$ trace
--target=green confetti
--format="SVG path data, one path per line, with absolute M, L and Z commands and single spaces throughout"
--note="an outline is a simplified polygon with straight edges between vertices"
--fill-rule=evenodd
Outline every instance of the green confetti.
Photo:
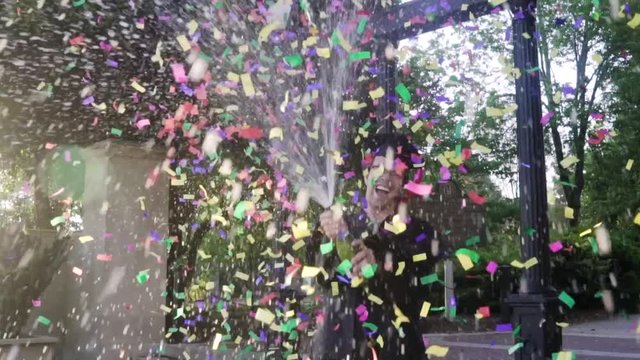
M 598 244 L 597 243 L 596 239 L 592 236 L 591 235 L 588 239 L 589 242 L 591 246 L 592 252 L 597 255 L 599 254 Z
M 559 299 L 569 307 L 570 309 L 574 307 L 575 303 L 575 300 L 568 294 L 564 291 L 562 291 L 559 295 Z
M 537 229 L 531 228 L 527 228 L 525 231 L 526 235 L 531 237 L 535 235 L 537 231 L 535 230 Z
M 456 144 L 455 151 L 456 157 L 460 157 L 461 156 L 462 146 L 461 144 Z
M 59 225 L 64 223 L 65 221 L 64 217 L 63 216 L 59 216 L 54 218 L 50 221 L 51 226 L 54 227 L 55 227 Z
M 556 360 L 559 358 L 559 354 L 561 353 L 552 353 L 552 360 Z M 571 352 L 570 351 L 571 355 L 571 360 L 575 360 L 576 358 L 575 353 Z
M 466 246 L 472 246 L 478 244 L 479 244 L 480 240 L 480 236 L 476 235 L 477 236 L 473 236 L 466 240 L 465 243 Z
M 362 274 L 365 279 L 368 279 L 373 277 L 374 276 L 377 269 L 377 264 L 372 264 L 374 265 L 368 264 L 366 264 L 366 265 L 362 267 Z
M 522 342 L 518 342 L 520 343 L 517 343 L 508 349 L 508 354 L 511 355 L 515 353 L 518 350 L 524 347 L 524 343 Z
M 351 53 L 349 56 L 349 60 L 352 62 L 357 61 L 370 59 L 371 57 L 371 52 L 369 51 L 363 51 L 359 52 Z
M 432 274 L 428 275 L 420 278 L 420 282 L 422 285 L 426 285 L 439 281 L 437 272 Z
M 43 316 L 38 316 L 37 321 L 39 323 L 40 323 L 45 326 L 49 326 L 51 323 L 51 321 L 47 318 Z
M 330 243 L 324 243 L 320 245 L 320 250 L 322 255 L 325 255 L 333 251 L 334 247 L 334 245 L 332 241 L 328 242 Z
M 443 305 L 442 307 L 434 307 L 430 308 L 430 312 L 435 312 L 447 310 L 446 309 Z
M 284 60 L 286 64 L 293 68 L 295 68 L 299 66 L 303 63 L 303 59 L 301 55 L 299 54 L 293 54 L 295 55 L 291 55 L 284 57 Z
M 601 299 L 603 295 L 602 291 L 599 291 L 594 294 L 594 298 L 599 299 L 600 297 Z
M 146 283 L 149 279 L 149 273 L 148 275 L 149 270 L 142 270 L 144 271 L 140 271 L 136 276 L 136 279 L 140 285 Z
M 519 336 L 521 329 L 521 325 L 518 325 L 512 332 L 512 337 L 516 338 L 517 337 Z
M 462 134 L 462 130 L 465 124 L 464 120 L 460 120 L 456 125 L 454 136 L 455 139 L 460 139 Z
M 531 73 L 539 71 L 540 69 L 539 67 L 535 67 L 533 68 L 527 69 L 526 72 L 527 74 L 531 74 Z
M 375 332 L 379 329 L 378 328 L 375 324 L 368 322 L 364 322 L 362 326 L 367 329 L 371 331 L 371 332 Z
M 458 307 L 454 306 L 449 309 L 450 316 L 451 318 L 455 318 L 457 314 L 457 308 Z
M 366 18 L 362 18 L 359 22 L 357 28 L 357 33 L 361 35 L 365 30 L 368 22 L 368 19 Z
M 411 99 L 411 95 L 409 91 L 406 86 L 402 83 L 399 83 L 395 88 L 396 93 L 400 96 L 405 103 L 409 103 Z
M 86 0 L 77 0 L 79 1 L 74 1 L 73 3 L 73 7 L 77 7 L 76 8 L 81 6 L 85 4 L 86 2 Z
M 112 128 L 111 130 L 111 134 L 115 136 L 121 136 L 123 132 L 121 129 L 116 128 Z
M 247 202 L 245 201 L 240 201 L 236 206 L 234 210 L 233 216 L 237 219 L 241 220 L 245 217 L 244 216 L 247 206 Z
M 352 264 L 350 260 L 346 259 L 345 259 L 338 265 L 337 270 L 340 273 L 344 275 L 348 273 L 352 268 Z

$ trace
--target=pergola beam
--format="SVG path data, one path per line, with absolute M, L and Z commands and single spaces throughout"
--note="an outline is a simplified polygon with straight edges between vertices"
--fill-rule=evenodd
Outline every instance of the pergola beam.
M 374 25 L 374 37 L 387 39 L 393 41 L 410 38 L 420 34 L 425 33 L 491 13 L 500 11 L 501 7 L 494 7 L 486 0 L 463 0 L 433 1 L 415 0 L 388 8 L 384 10 L 375 12 L 371 20 Z

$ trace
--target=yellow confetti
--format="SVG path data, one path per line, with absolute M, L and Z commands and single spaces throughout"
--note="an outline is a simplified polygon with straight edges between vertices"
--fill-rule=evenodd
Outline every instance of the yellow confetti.
M 250 73 L 245 73 L 240 76 L 244 92 L 247 97 L 251 97 L 255 95 L 256 93 L 251 77 Z
M 564 210 L 564 217 L 568 219 L 574 219 L 574 209 L 569 207 L 565 207 Z
M 330 48 L 317 48 L 316 51 L 319 57 L 326 58 L 330 58 L 331 55 Z
M 320 272 L 320 268 L 318 267 L 304 266 L 302 271 L 301 276 L 303 278 L 309 278 L 316 277 Z
M 240 81 L 240 76 L 238 74 L 231 72 L 230 71 L 227 75 L 227 79 L 230 81 L 237 83 Z
M 369 294 L 368 299 L 369 300 L 374 303 L 378 305 L 382 305 L 383 304 L 383 300 L 379 297 L 373 294 Z
M 573 358 L 573 352 L 569 351 L 561 351 L 557 353 L 557 355 L 556 360 L 572 360 Z
M 502 109 L 489 107 L 486 110 L 486 115 L 490 117 L 500 117 L 503 115 L 503 111 Z
M 216 333 L 212 346 L 212 350 L 217 350 L 222 340 L 222 334 L 218 333 Z
M 86 235 L 85 236 L 81 236 L 79 237 L 79 241 L 83 244 L 92 241 L 94 241 L 94 238 L 92 236 Z
M 175 38 L 184 52 L 188 51 L 191 49 L 191 45 L 189 41 L 185 35 L 180 35 Z
M 427 260 L 427 254 L 425 253 L 421 253 L 419 254 L 415 254 L 412 259 L 414 263 L 417 262 L 419 262 Z
M 195 20 L 191 20 L 187 25 L 187 27 L 189 35 L 193 35 L 197 30 L 198 28 L 198 24 Z
M 395 273 L 395 276 L 400 276 L 403 272 L 405 268 L 405 263 L 406 262 L 402 261 L 398 263 L 398 267 Z
M 283 129 L 279 127 L 275 127 L 271 129 L 269 133 L 269 139 L 278 138 L 280 138 L 281 142 L 283 139 Z
M 424 123 L 420 120 L 419 120 L 411 126 L 411 131 L 414 133 L 421 129 L 423 127 Z
M 456 256 L 460 262 L 464 270 L 466 271 L 470 269 L 474 266 L 473 262 L 470 257 L 464 254 L 456 254 Z
M 524 267 L 527 269 L 531 268 L 531 267 L 536 265 L 538 264 L 538 260 L 536 257 L 532 257 L 524 263 Z
M 347 111 L 358 110 L 365 107 L 367 105 L 363 103 L 361 103 L 358 101 L 344 101 L 343 104 L 343 111 Z
M 300 249 L 305 246 L 305 244 L 304 240 L 300 240 L 293 244 L 292 248 L 295 252 L 296 251 Z
M 420 313 L 420 317 L 424 318 L 427 317 L 431 306 L 431 303 L 425 301 L 422 306 Z
M 565 328 L 569 326 L 569 323 L 563 322 L 556 322 L 556 325 L 562 328 Z
M 582 232 L 581 232 L 579 236 L 582 237 L 583 237 L 592 233 L 592 229 L 588 229 L 586 230 Z
M 284 27 L 283 23 L 277 21 L 267 24 L 259 33 L 258 38 L 259 42 L 263 42 L 267 41 L 268 38 L 271 33 L 276 30 L 284 29 Z
M 560 164 L 563 168 L 567 168 L 578 162 L 579 162 L 578 158 L 572 154 L 561 161 Z
M 378 88 L 369 92 L 371 98 L 374 100 L 378 99 L 384 96 L 385 93 L 383 88 L 382 87 L 378 87 Z
M 521 262 L 517 260 L 514 260 L 509 264 L 513 267 L 520 269 L 524 268 L 524 264 Z
M 633 159 L 629 159 L 626 164 L 625 169 L 628 171 L 630 171 L 634 163 L 634 160 Z
M 336 281 L 332 282 L 331 281 L 331 286 L 332 296 L 338 296 L 339 294 L 339 286 L 338 282 L 334 282 Z
M 449 348 L 449 347 L 440 346 L 436 345 L 431 345 L 426 351 L 426 355 L 431 355 L 437 357 L 444 357 L 448 354 Z
M 592 60 L 597 64 L 601 64 L 603 62 L 603 58 L 602 55 L 596 52 L 591 57 Z
M 262 308 L 258 308 L 256 312 L 255 319 L 263 323 L 268 325 L 272 323 L 275 319 L 275 316 L 270 310 Z
M 146 91 L 146 89 L 141 85 L 138 82 L 134 81 L 133 81 L 131 85 L 135 90 L 141 93 L 145 93 Z
M 471 145 L 471 149 L 479 152 L 484 154 L 488 154 L 491 153 L 491 150 L 487 147 L 477 143 L 475 140 Z
M 633 18 L 626 24 L 633 29 L 636 29 L 640 24 L 640 15 L 639 13 L 635 13 Z
M 639 214 L 638 212 L 634 218 L 634 223 L 638 225 L 640 225 L 640 211 Z
M 236 271 L 234 277 L 244 281 L 248 281 L 249 279 L 249 275 L 245 273 L 239 272 L 241 271 Z
M 303 174 L 305 169 L 303 169 L 305 168 L 299 165 L 296 165 L 295 171 L 300 175 L 302 175 Z

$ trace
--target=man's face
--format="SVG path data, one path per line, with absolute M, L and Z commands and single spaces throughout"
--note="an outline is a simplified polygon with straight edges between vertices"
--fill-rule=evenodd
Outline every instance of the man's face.
M 366 196 L 368 207 L 375 212 L 383 212 L 387 214 L 391 214 L 395 213 L 401 198 L 401 192 L 403 185 L 403 177 L 394 170 L 393 167 L 385 166 L 385 157 L 381 156 L 375 157 L 371 166 L 366 180 L 367 184 L 367 191 Z

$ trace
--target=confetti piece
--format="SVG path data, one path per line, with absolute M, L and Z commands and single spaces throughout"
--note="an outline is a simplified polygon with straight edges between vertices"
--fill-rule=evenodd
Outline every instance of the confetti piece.
M 423 285 L 428 285 L 439 281 L 437 272 L 432 274 L 428 275 L 420 278 L 420 283 Z
M 284 57 L 284 60 L 286 64 L 293 68 L 299 67 L 303 62 L 303 57 L 299 54 L 293 54 L 295 55 L 291 55 Z
M 400 96 L 405 103 L 409 103 L 411 100 L 411 95 L 409 91 L 406 86 L 402 83 L 399 83 L 395 88 L 396 93 Z
M 422 307 L 420 311 L 420 317 L 424 318 L 428 316 L 429 311 L 431 307 L 431 303 L 424 301 Z
M 524 264 L 521 262 L 517 260 L 514 260 L 509 264 L 513 267 L 520 269 L 524 268 Z
M 513 327 L 512 324 L 508 323 L 506 324 L 497 324 L 496 327 L 496 331 L 499 332 L 509 332 L 513 331 Z
M 51 226 L 54 227 L 55 227 L 61 224 L 65 223 L 65 220 L 63 216 L 59 216 L 57 217 L 56 217 L 51 220 L 50 221 Z
M 554 112 L 550 112 L 546 114 L 541 118 L 540 123 L 544 126 L 546 126 L 554 115 L 555 114 Z
M 144 271 L 140 271 L 136 276 L 136 280 L 137 280 L 139 284 L 143 284 L 147 282 L 149 279 L 149 270 L 142 270 Z
M 191 45 L 189 41 L 185 35 L 180 35 L 176 37 L 176 39 L 182 50 L 184 52 L 191 50 Z
M 146 91 L 146 89 L 136 81 L 133 81 L 131 85 L 135 90 L 141 93 L 145 93 Z
M 567 168 L 575 164 L 579 161 L 577 157 L 573 155 L 570 155 L 561 161 L 560 164 L 563 168 Z
M 636 225 L 640 225 L 640 212 L 636 214 L 634 218 L 634 222 Z
M 511 355 L 513 355 L 515 352 L 524 347 L 524 343 L 523 342 L 519 342 L 509 348 L 508 350 L 508 354 Z
M 469 199 L 474 203 L 478 205 L 484 205 L 486 201 L 486 199 L 482 196 L 476 193 L 477 192 L 470 191 L 468 194 Z
M 240 76 L 242 84 L 243 89 L 246 97 L 253 97 L 256 93 L 252 80 L 251 76 L 249 73 L 245 73 Z
M 462 254 L 456 254 L 456 256 L 461 264 L 464 270 L 466 271 L 472 268 L 473 268 L 474 265 L 470 258 L 466 255 Z
M 481 315 L 483 319 L 484 318 L 489 318 L 490 316 L 490 307 L 486 306 L 484 306 L 478 308 L 477 313 Z
M 374 100 L 378 99 L 383 97 L 385 93 L 383 88 L 382 87 L 378 87 L 378 88 L 369 92 L 371 98 Z
M 344 275 L 348 273 L 352 268 L 352 264 L 350 260 L 346 259 L 345 259 L 338 265 L 337 270 L 340 273 Z
M 358 101 L 344 101 L 343 104 L 343 111 L 349 111 L 358 110 L 367 106 L 365 105 L 367 104 L 361 103 Z
M 334 247 L 334 246 L 333 242 L 330 241 L 329 243 L 325 243 L 321 244 L 320 248 L 322 256 L 323 255 L 325 255 L 333 251 Z
M 634 163 L 634 160 L 632 159 L 628 159 L 627 164 L 626 162 L 625 170 L 629 171 L 631 170 Z
M 551 243 L 548 245 L 550 249 L 553 253 L 556 253 L 563 249 L 564 247 L 561 241 L 557 241 L 552 243 Z
M 396 276 L 400 276 L 403 272 L 405 268 L 406 263 L 403 261 L 402 261 L 398 263 L 398 267 L 394 275 Z
M 480 153 L 487 154 L 491 153 L 491 150 L 487 147 L 479 144 L 475 141 L 471 144 L 470 148 Z
M 82 276 L 83 272 L 83 270 L 77 267 L 73 267 L 72 272 L 76 275 L 78 276 Z
M 49 326 L 51 323 L 51 321 L 47 318 L 43 316 L 38 316 L 37 321 L 39 323 L 45 326 Z
M 564 210 L 564 217 L 568 219 L 574 219 L 574 209 L 569 207 L 565 207 Z
M 449 348 L 449 347 L 440 346 L 436 345 L 432 345 L 427 348 L 427 349 L 425 353 L 432 356 L 439 357 L 444 357 L 448 354 Z
M 238 271 L 236 271 L 235 275 L 234 273 L 234 278 L 236 278 L 244 281 L 248 281 L 250 277 L 248 274 Z
M 318 267 L 304 266 L 302 271 L 301 273 L 301 277 L 304 278 L 310 278 L 315 277 L 319 274 L 321 269 Z
M 553 353 L 552 356 L 552 360 L 575 360 L 575 355 L 573 352 L 569 351 L 560 351 L 562 352 Z
M 275 320 L 275 314 L 273 314 L 270 310 L 263 308 L 258 308 L 255 315 L 255 319 L 259 321 L 264 324 L 269 325 Z
M 533 257 L 529 259 L 523 264 L 526 269 L 528 269 L 538 264 L 538 259 L 535 257 Z
M 575 304 L 575 300 L 568 294 L 564 291 L 562 291 L 559 295 L 559 299 L 564 303 L 570 308 L 574 308 L 573 307 Z
M 330 48 L 317 48 L 316 51 L 318 56 L 327 59 L 331 57 L 331 55 Z
M 405 189 L 417 195 L 423 196 L 427 196 L 431 194 L 433 185 L 429 184 L 421 184 L 411 181 L 404 185 L 404 189 Z
M 427 260 L 427 254 L 425 253 L 419 253 L 421 254 L 417 254 L 413 255 L 412 259 L 414 263 L 423 261 Z
M 371 57 L 371 52 L 367 51 L 363 51 L 359 52 L 351 53 L 349 56 L 349 60 L 352 62 L 370 59 Z
M 633 17 L 627 24 L 630 28 L 635 29 L 640 25 L 640 15 L 639 13 L 635 13 Z
M 275 127 L 271 129 L 269 133 L 269 139 L 279 138 L 282 142 L 284 140 L 283 129 L 279 127 Z
M 485 269 L 486 269 L 486 271 L 492 274 L 495 274 L 496 270 L 497 272 L 498 264 L 494 261 L 490 261 L 487 265 Z
M 361 269 L 362 275 L 365 279 L 369 279 L 375 276 L 375 273 L 377 269 L 377 264 L 365 264 Z

